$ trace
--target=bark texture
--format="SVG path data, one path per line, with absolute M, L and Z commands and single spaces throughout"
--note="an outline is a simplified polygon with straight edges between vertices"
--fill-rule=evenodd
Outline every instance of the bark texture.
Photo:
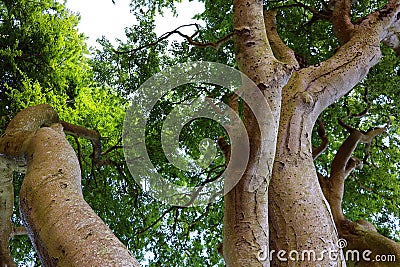
M 240 70 L 254 81 L 263 94 L 272 112 L 272 116 L 254 116 L 269 112 L 257 110 L 257 107 L 244 106 L 243 111 L 244 122 L 249 134 L 250 148 L 250 156 L 247 168 L 243 176 L 235 187 L 224 198 L 224 239 L 223 252 L 225 260 L 227 266 L 269 266 L 269 260 L 264 255 L 268 255 L 269 247 L 268 204 L 268 188 L 272 170 L 280 111 L 282 86 L 286 83 L 295 66 L 291 65 L 296 63 L 292 51 L 283 46 L 277 35 L 275 24 L 266 30 L 263 11 L 262 1 L 250 1 L 236 0 L 234 4 L 234 23 L 236 58 Z M 274 22 L 275 17 L 273 13 L 265 13 L 265 19 Z M 284 63 L 274 56 L 273 50 L 277 51 L 281 60 L 288 60 Z M 269 38 L 273 40 L 270 45 Z M 230 106 L 236 106 L 232 102 Z
M 270 191 L 271 249 L 277 251 L 281 250 L 301 252 L 305 250 L 314 250 L 318 256 L 323 250 L 332 251 L 340 250 L 337 245 L 338 238 L 329 207 L 318 185 L 318 179 L 313 162 L 311 143 L 311 135 L 313 126 L 317 118 L 322 111 L 352 89 L 368 73 L 369 69 L 379 61 L 381 54 L 379 44 L 390 37 L 397 36 L 398 32 L 394 33 L 398 27 L 399 1 L 391 1 L 385 9 L 372 14 L 358 25 L 353 25 L 350 20 L 349 11 L 350 1 L 342 0 L 337 0 L 333 14 L 332 21 L 336 34 L 342 45 L 333 57 L 324 62 L 295 72 L 283 90 L 282 97 L 282 105 L 275 162 Z M 283 262 L 273 258 L 273 266 L 314 266 L 318 263 L 322 266 L 339 266 L 345 262 L 330 260 L 327 253 L 323 259 L 316 262 L 305 260 L 290 260 Z M 339 195 L 344 188 L 336 188 L 331 191 Z M 387 45 L 395 48 L 399 45 L 394 41 Z
M 313 161 L 313 153 L 311 143 L 312 128 L 321 112 L 347 93 L 366 76 L 370 68 L 378 62 L 381 56 L 380 45 L 381 41 L 397 51 L 399 44 L 398 31 L 399 1 L 392 1 L 382 10 L 371 14 L 357 25 L 353 24 L 350 18 L 351 2 L 347 0 L 333 1 L 334 9 L 329 17 L 341 46 L 333 57 L 317 65 L 300 69 L 293 52 L 287 48 L 277 34 L 274 11 L 263 12 L 263 1 L 255 0 L 246 1 L 234 0 L 234 26 L 236 59 L 240 70 L 246 74 L 258 85 L 270 107 L 273 115 L 272 123 L 261 122 L 259 129 L 250 108 L 245 106 L 243 110 L 244 121 L 250 134 L 250 160 L 246 171 L 237 186 L 225 196 L 224 240 L 223 253 L 227 266 L 269 266 L 268 239 L 271 239 L 272 266 L 345 266 L 345 262 L 338 257 L 330 257 L 326 252 L 340 250 L 337 244 L 339 238 L 329 204 L 326 200 L 319 184 Z M 292 251 L 299 253 L 312 250 L 315 254 L 314 258 L 296 258 L 297 254 L 288 255 Z M 286 261 L 279 260 L 272 253 L 284 250 Z M 268 216 L 268 184 L 269 186 L 270 238 L 266 220 Z M 276 148 L 263 146 L 266 140 L 276 143 Z M 275 127 L 275 131 L 266 135 L 264 127 Z M 314 154 L 320 153 L 323 149 L 314 150 Z M 260 248 L 263 253 L 256 255 Z M 272 169 L 271 160 L 275 158 Z
M 12 267 L 16 266 L 16 265 L 11 256 L 9 248 L 9 239 L 12 233 L 12 226 L 11 219 L 13 211 L 14 201 L 13 178 L 13 174 L 12 161 L 6 158 L 2 158 L 0 161 L 0 212 L 0 266 L 3 267 L 9 266 Z
M 25 160 L 20 158 L 9 158 L 4 155 L 0 157 L 0 267 L 10 267 L 17 266 L 13 259 L 9 247 L 9 239 L 16 235 L 22 235 L 26 234 L 25 228 L 20 226 L 15 226 L 11 221 L 14 205 L 14 199 L 13 176 L 14 171 L 20 172 L 24 173 L 26 171 Z
M 84 200 L 81 191 L 81 177 L 79 164 L 74 151 L 66 139 L 56 113 L 46 104 L 26 109 L 16 116 L 7 129 L 6 134 L 0 143 L 7 154 L 26 155 L 28 163 L 27 172 L 20 193 L 20 204 L 21 216 L 33 244 L 41 259 L 44 266 L 140 266 L 125 247 L 114 235 Z

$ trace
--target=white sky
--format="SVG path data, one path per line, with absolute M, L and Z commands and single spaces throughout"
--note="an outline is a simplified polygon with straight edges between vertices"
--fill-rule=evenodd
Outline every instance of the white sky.
M 96 45 L 96 40 L 104 35 L 111 41 L 114 41 L 116 37 L 122 40 L 126 40 L 125 35 L 125 27 L 132 26 L 135 22 L 134 18 L 130 13 L 130 9 L 129 5 L 131 0 L 115 0 L 115 6 L 112 2 L 112 0 L 67 0 L 66 7 L 75 12 L 79 12 L 81 16 L 81 20 L 79 26 L 79 31 L 84 33 L 89 38 L 87 41 L 89 47 Z M 197 22 L 191 19 L 196 14 L 202 12 L 204 9 L 204 5 L 196 1 L 190 2 L 187 0 L 183 0 L 182 3 L 176 4 L 177 7 L 178 17 L 174 17 L 170 11 L 164 9 L 164 17 L 159 16 L 156 21 L 157 23 L 156 31 L 159 36 L 164 33 L 172 30 L 184 24 L 187 24 Z

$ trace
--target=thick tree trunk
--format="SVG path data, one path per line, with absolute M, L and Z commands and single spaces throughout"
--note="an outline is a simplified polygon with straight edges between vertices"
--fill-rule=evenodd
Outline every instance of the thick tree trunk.
M 311 144 L 311 132 L 315 121 L 320 113 L 328 106 L 348 92 L 366 75 L 370 68 L 378 62 L 380 55 L 379 43 L 383 41 L 390 46 L 396 49 L 399 41 L 395 38 L 398 26 L 399 1 L 392 1 L 384 10 L 372 14 L 356 27 L 352 25 L 349 18 L 350 4 L 348 0 L 337 0 L 333 19 L 333 25 L 340 41 L 343 45 L 334 56 L 326 61 L 294 73 L 283 91 L 282 102 L 286 104 L 282 107 L 275 164 L 270 190 L 271 249 L 278 251 L 282 249 L 286 252 L 286 257 L 293 250 L 299 253 L 310 250 L 316 252 L 317 258 L 325 250 L 329 252 L 337 252 L 339 248 L 336 243 L 338 239 L 333 222 L 330 210 L 318 185 L 318 180 L 313 164 Z M 318 264 L 325 266 L 344 264 L 326 254 L 323 260 L 312 263 L 308 260 L 289 262 L 283 262 L 273 258 L 273 266 L 314 266 Z M 294 260 L 298 255 L 294 253 Z
M 26 109 L 17 115 L 6 130 L 6 135 L 1 139 L 0 147 L 4 153 L 17 155 L 24 154 L 28 161 L 28 169 L 20 192 L 20 204 L 21 216 L 33 244 L 41 259 L 44 266 L 140 266 L 121 242 L 114 236 L 112 232 L 93 211 L 83 198 L 81 188 L 79 164 L 74 151 L 66 139 L 55 112 L 47 104 Z M 39 128 L 45 125 L 52 125 L 50 127 Z
M 263 1 L 255 0 L 250 1 L 236 0 L 234 4 L 234 22 L 236 57 L 239 69 L 247 75 L 256 83 L 268 102 L 274 117 L 271 125 L 280 130 L 268 136 L 254 130 L 254 116 L 244 110 L 243 115 L 247 129 L 251 130 L 250 143 L 251 156 L 247 171 L 238 184 L 225 198 L 224 255 L 227 266 L 269 266 L 268 237 L 268 226 L 266 221 L 268 200 L 266 196 L 271 175 L 271 162 L 269 156 L 276 154 L 271 185 L 270 201 L 271 243 L 275 251 L 284 250 L 286 254 L 280 256 L 290 261 L 280 261 L 273 257 L 273 266 L 345 266 L 340 257 L 341 252 L 337 244 L 338 236 L 329 206 L 323 195 L 314 166 L 310 139 L 314 123 L 323 110 L 347 93 L 367 74 L 370 68 L 378 62 L 381 55 L 379 47 L 381 41 L 393 48 L 398 49 L 399 41 L 396 34 L 399 27 L 397 17 L 399 10 L 398 1 L 392 1 L 385 10 L 372 14 L 356 27 L 350 21 L 350 0 L 336 0 L 332 20 L 334 31 L 342 44 L 336 55 L 319 65 L 291 72 L 298 65 L 292 53 L 277 36 L 273 12 L 267 12 L 262 16 L 262 7 Z M 277 143 L 276 151 L 271 147 L 262 147 L 265 139 Z M 261 250 L 267 254 L 263 261 L 256 258 L 257 250 Z M 248 190 L 260 176 L 257 190 Z M 264 173 L 254 172 L 259 166 L 263 166 Z M 298 258 L 296 253 L 310 258 Z M 303 251 L 311 255 L 302 255 Z M 260 125 L 268 125 L 264 121 Z
M 269 248 L 268 203 L 268 186 L 272 174 L 272 170 L 280 111 L 281 99 L 281 90 L 290 75 L 292 68 L 275 58 L 267 36 L 269 31 L 272 38 L 276 37 L 274 29 L 266 29 L 264 21 L 262 1 L 256 0 L 248 1 L 234 0 L 234 24 L 236 57 L 239 69 L 249 77 L 258 86 L 269 106 L 270 110 L 257 111 L 257 107 L 244 106 L 243 113 L 243 119 L 249 136 L 250 146 L 250 156 L 247 168 L 243 176 L 235 187 L 224 198 L 224 231 L 223 252 L 225 260 L 227 266 L 269 266 L 268 254 Z M 272 112 L 272 116 L 259 116 L 253 112 L 266 114 Z M 282 49 L 282 55 L 286 56 L 288 52 Z
M 310 139 L 315 119 L 309 114 L 311 102 L 310 104 L 307 94 L 296 94 L 288 93 L 287 90 L 294 90 L 289 86 L 284 88 L 283 102 L 290 103 L 282 107 L 281 121 L 279 129 L 278 142 L 272 181 L 270 187 L 270 207 L 271 253 L 273 266 L 317 266 L 345 266 L 340 261 L 340 250 L 337 246 L 338 236 L 330 211 L 329 205 L 326 201 L 319 185 L 313 160 Z M 285 254 L 277 254 L 282 250 Z M 328 252 L 336 252 L 331 254 Z

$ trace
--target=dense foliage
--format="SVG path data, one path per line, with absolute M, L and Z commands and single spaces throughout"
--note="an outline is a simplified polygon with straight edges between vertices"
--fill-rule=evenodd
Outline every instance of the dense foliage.
M 186 41 L 181 42 L 164 40 L 159 41 L 154 31 L 155 15 L 165 8 L 174 8 L 174 0 L 132 1 L 132 12 L 137 22 L 126 30 L 127 42 L 120 42 L 115 48 L 108 39 L 99 40 L 102 49 L 93 50 L 88 57 L 83 35 L 77 32 L 78 16 L 65 9 L 64 5 L 54 0 L 20 1 L 0 1 L 0 106 L 2 130 L 17 111 L 27 106 L 46 102 L 51 104 L 65 121 L 97 130 L 101 133 L 105 164 L 99 168 L 93 165 L 90 156 L 92 152 L 91 144 L 87 140 L 70 138 L 81 162 L 84 197 L 88 202 L 140 261 L 148 262 L 149 266 L 223 266 L 222 258 L 217 254 L 217 248 L 222 239 L 223 200 L 219 200 L 206 206 L 189 208 L 175 207 L 160 203 L 142 191 L 130 175 L 125 163 L 121 143 L 122 121 L 131 96 L 144 81 L 161 70 L 178 62 L 204 60 L 224 63 L 235 67 L 233 41 L 224 42 L 218 49 L 193 46 Z M 396 98 L 400 81 L 398 57 L 391 50 L 383 49 L 383 59 L 352 92 L 327 110 L 321 117 L 330 142 L 327 151 L 317 159 L 316 164 L 321 174 L 328 174 L 333 156 L 349 133 L 337 123 L 339 119 L 357 129 L 366 130 L 391 123 L 387 134 L 377 137 L 368 149 L 360 145 L 355 156 L 364 160 L 363 168 L 353 173 L 346 182 L 344 209 L 350 219 L 366 219 L 374 223 L 384 235 L 400 241 L 399 208 L 400 185 L 398 173 L 400 130 L 398 126 L 399 103 Z M 328 1 L 291 1 L 264 1 L 266 9 L 277 8 L 279 32 L 284 41 L 302 58 L 305 66 L 317 64 L 333 55 L 338 46 L 329 23 L 324 16 L 332 11 Z M 164 115 L 169 113 L 175 104 L 192 96 L 201 95 L 225 100 L 227 96 L 222 88 L 196 84 L 177 88 L 172 96 L 160 100 L 152 116 L 153 122 L 147 131 L 149 152 L 154 163 L 166 177 L 177 177 L 176 183 L 201 183 L 202 177 L 216 177 L 221 170 L 224 160 L 220 152 L 211 167 L 198 173 L 183 173 L 168 164 L 160 149 L 160 129 Z M 215 42 L 232 32 L 232 1 L 203 0 L 206 11 L 196 16 L 205 22 L 194 39 L 200 43 Z M 216 124 L 204 119 L 188 124 L 180 135 L 182 146 L 191 157 L 199 157 L 198 142 L 206 137 L 216 141 L 225 132 Z M 12 241 L 12 251 L 18 262 L 27 264 L 37 261 L 26 237 L 15 237 Z M 354 22 L 385 4 L 383 0 L 359 1 L 353 5 Z M 17 194 L 23 177 L 16 174 L 15 187 Z M 312 140 L 317 145 L 321 141 L 316 133 Z M 13 220 L 19 222 L 17 208 Z

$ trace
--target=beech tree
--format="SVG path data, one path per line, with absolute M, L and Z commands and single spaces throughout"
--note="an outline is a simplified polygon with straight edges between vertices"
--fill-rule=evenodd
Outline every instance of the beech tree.
M 44 266 L 66 266 L 107 265 L 138 266 L 137 259 L 150 261 L 149 266 L 217 266 L 379 266 L 398 266 L 400 251 L 395 224 L 399 219 L 398 137 L 397 104 L 399 33 L 400 1 L 353 3 L 349 0 L 321 1 L 235 1 L 205 1 L 206 11 L 198 16 L 206 22 L 206 26 L 193 25 L 196 33 L 188 36 L 177 29 L 158 37 L 153 33 L 155 12 L 174 5 L 172 1 L 135 1 L 131 6 L 139 24 L 127 29 L 128 41 L 115 48 L 106 40 L 102 40 L 103 47 L 90 62 L 96 82 L 92 89 L 81 88 L 82 93 L 74 96 L 74 108 L 61 105 L 56 108 L 60 116 L 48 105 L 38 105 L 22 110 L 9 124 L 0 141 L 0 152 L 8 156 L 2 168 L 7 185 L 2 187 L 2 197 L 7 196 L 5 212 L 1 219 L 1 262 L 5 266 L 14 264 L 7 247 L 7 240 L 17 233 L 17 228 L 10 223 L 12 191 L 11 178 L 15 157 L 27 158 L 27 170 L 18 199 L 23 224 Z M 168 206 L 153 199 L 134 182 L 122 160 L 119 128 L 115 126 L 121 120 L 106 124 L 101 115 L 115 113 L 120 119 L 130 95 L 148 78 L 159 71 L 178 62 L 184 62 L 188 59 L 216 61 L 235 66 L 255 83 L 268 104 L 272 116 L 256 116 L 253 109 L 237 97 L 216 86 L 190 86 L 174 91 L 174 97 L 160 100 L 147 132 L 149 152 L 166 177 L 180 179 L 177 183 L 201 184 L 218 177 L 231 157 L 230 144 L 223 130 L 205 119 L 187 126 L 181 134 L 185 148 L 193 148 L 206 136 L 219 143 L 220 151 L 213 165 L 205 171 L 207 179 L 202 181 L 199 173 L 183 174 L 164 164 L 166 160 L 160 151 L 159 134 L 163 116 L 169 113 L 173 106 L 190 96 L 199 94 L 218 99 L 237 110 L 247 130 L 250 152 L 247 166 L 235 187 L 220 200 L 203 207 Z M 166 39 L 175 33 L 183 37 L 185 41 L 168 46 Z M 368 252 L 368 258 L 348 258 L 348 251 Z M 65 137 L 63 130 L 74 138 L 75 152 Z M 195 150 L 190 155 L 198 158 L 200 151 Z M 47 93 L 33 91 L 31 95 L 42 95 Z M 217 254 L 217 243 L 223 260 Z M 100 216 L 96 215 L 82 196 Z M 108 135 L 111 141 L 99 137 Z M 86 162 L 91 153 L 91 163 Z

